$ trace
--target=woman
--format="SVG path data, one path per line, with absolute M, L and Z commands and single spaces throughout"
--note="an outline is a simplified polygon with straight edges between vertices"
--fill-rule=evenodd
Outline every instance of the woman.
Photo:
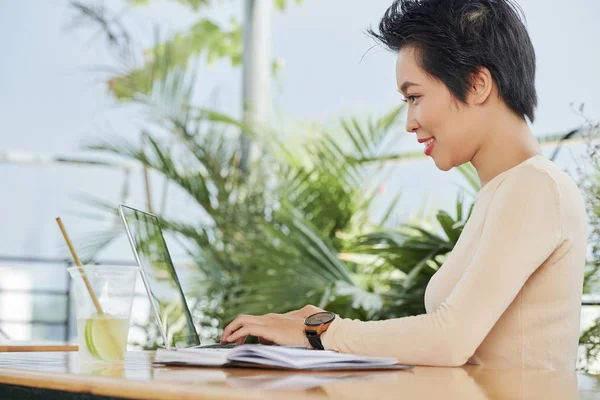
M 311 345 L 341 352 L 396 357 L 401 363 L 436 366 L 460 366 L 467 363 L 499 368 L 525 368 L 574 370 L 576 361 L 584 264 L 587 242 L 587 219 L 581 194 L 572 179 L 543 155 L 527 121 L 533 121 L 537 99 L 535 87 L 535 53 L 527 32 L 514 5 L 508 0 L 397 0 L 386 12 L 379 26 L 379 33 L 369 32 L 398 55 L 396 66 L 397 86 L 408 103 L 406 130 L 415 134 L 439 169 L 445 171 L 470 161 L 477 170 L 482 188 L 476 197 L 473 212 L 458 242 L 446 261 L 429 282 L 425 295 L 426 314 L 382 321 L 365 322 L 332 316 L 333 320 L 316 321 L 317 328 L 305 327 L 304 318 L 321 310 L 311 306 L 284 315 L 240 316 L 224 329 L 222 341 L 242 343 L 248 335 L 258 336 L 264 342 L 286 345 Z

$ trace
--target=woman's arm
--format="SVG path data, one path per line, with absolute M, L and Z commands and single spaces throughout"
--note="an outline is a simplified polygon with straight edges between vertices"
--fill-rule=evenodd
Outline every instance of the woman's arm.
M 357 320 L 339 319 L 332 324 L 322 339 L 325 348 L 345 352 L 378 356 L 393 356 L 403 363 L 419 365 L 448 366 L 462 366 L 471 357 L 495 324 L 517 295 L 529 277 L 552 253 L 563 239 L 559 190 L 554 180 L 545 171 L 534 169 L 524 169 L 522 175 L 512 177 L 501 184 L 497 189 L 486 213 L 479 244 L 472 261 L 451 293 L 438 309 L 428 314 L 382 321 L 362 322 Z

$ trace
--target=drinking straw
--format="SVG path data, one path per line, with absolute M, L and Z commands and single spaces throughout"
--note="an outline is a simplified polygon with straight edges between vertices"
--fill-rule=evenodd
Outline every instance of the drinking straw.
M 56 220 L 68 246 L 75 263 L 78 267 L 82 267 L 81 263 L 77 255 L 69 237 L 61 220 L 58 216 Z M 91 285 L 84 271 L 81 269 L 81 275 L 93 302 L 97 312 L 100 315 L 104 314 L 102 310 L 101 306 Z

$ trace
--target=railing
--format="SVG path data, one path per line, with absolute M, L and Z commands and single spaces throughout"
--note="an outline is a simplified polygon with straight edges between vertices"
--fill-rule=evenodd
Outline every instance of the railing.
M 4 288 L 0 286 L 0 294 L 21 294 L 38 295 L 61 296 L 66 298 L 65 311 L 66 318 L 53 321 L 33 318 L 28 320 L 17 320 L 3 319 L 0 315 L 0 323 L 27 325 L 50 326 L 64 326 L 64 342 L 71 340 L 69 336 L 71 328 L 71 314 L 70 310 L 71 302 L 71 280 L 65 270 L 68 267 L 73 266 L 73 262 L 69 259 L 30 257 L 26 257 L 4 256 L 0 255 L 0 264 L 10 263 L 27 264 L 47 264 L 62 265 L 66 280 L 66 290 L 36 289 L 20 289 Z M 95 265 L 101 264 L 104 265 L 136 265 L 130 261 L 116 261 L 95 261 L 91 263 Z M 0 328 L 0 337 L 11 340 L 10 336 Z M 135 294 L 135 296 L 144 296 L 141 294 Z

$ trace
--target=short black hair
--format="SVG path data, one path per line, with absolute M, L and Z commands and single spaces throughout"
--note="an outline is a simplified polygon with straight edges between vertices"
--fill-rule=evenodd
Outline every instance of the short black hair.
M 509 108 L 523 118 L 527 117 L 533 122 L 537 99 L 535 84 L 535 52 L 526 28 L 520 17 L 523 13 L 520 7 L 510 0 L 395 0 L 385 13 L 379 25 L 379 34 L 368 28 L 367 33 L 391 50 L 398 51 L 407 45 L 417 50 L 417 62 L 426 73 L 445 84 L 456 99 L 465 104 L 472 74 L 482 67 L 488 68 L 498 88 L 499 94 Z

